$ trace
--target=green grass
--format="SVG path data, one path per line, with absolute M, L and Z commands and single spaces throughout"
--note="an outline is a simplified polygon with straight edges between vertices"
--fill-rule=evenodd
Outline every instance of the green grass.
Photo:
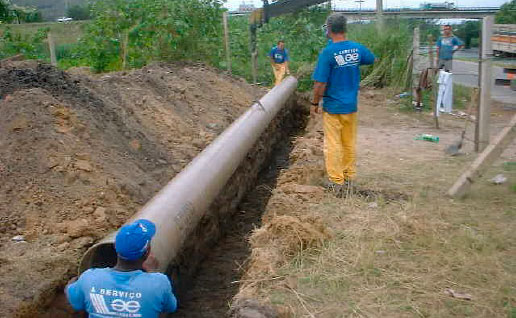
M 376 200 L 377 207 L 370 208 L 371 200 L 355 196 L 340 200 L 329 194 L 307 196 L 283 194 L 282 187 L 291 182 L 303 182 L 304 178 L 295 179 L 298 174 L 311 175 L 310 169 L 324 169 L 317 165 L 311 165 L 320 155 L 297 158 L 297 154 L 315 148 L 316 125 L 307 133 L 308 137 L 296 142 L 291 170 L 284 173 L 271 200 L 264 220 L 269 220 L 277 215 L 292 215 L 311 220 L 321 220 L 332 236 L 319 246 L 300 251 L 292 257 L 288 256 L 273 272 L 279 279 L 262 284 L 257 293 L 259 298 L 267 299 L 273 293 L 272 302 L 290 309 L 295 317 L 335 318 L 340 317 L 514 317 L 516 300 L 516 260 L 513 256 L 516 249 L 515 218 L 516 197 L 515 190 L 516 171 L 511 164 L 491 167 L 482 179 L 475 183 L 464 200 L 450 199 L 445 196 L 445 191 L 476 156 L 443 157 L 442 150 L 430 144 L 419 150 L 405 142 L 407 125 L 412 125 L 414 118 L 398 115 L 384 118 L 385 109 L 375 106 L 375 114 L 362 107 L 362 118 L 367 118 L 376 125 L 363 129 L 366 139 L 388 133 L 400 138 L 391 137 L 388 148 L 376 143 L 368 143 L 357 182 L 360 188 L 389 193 L 403 192 L 410 195 L 407 201 L 394 201 Z M 267 242 L 261 242 L 259 255 L 277 255 L 272 251 L 282 240 L 287 241 L 287 234 L 280 234 Z M 498 174 L 502 170 L 509 181 L 506 185 L 497 186 L 489 183 L 490 176 Z M 449 288 L 460 293 L 468 293 L 474 298 L 470 301 L 454 298 L 444 292 Z M 419 118 L 417 125 L 422 130 L 429 125 Z M 403 154 L 404 161 L 398 162 L 399 154 Z M 257 276 L 263 282 L 268 276 Z M 266 221 L 266 227 L 274 222 Z
M 16 24 L 0 24 L 0 34 L 8 27 L 15 33 L 19 34 L 23 36 L 29 36 L 35 33 L 40 29 L 49 29 L 52 33 L 54 37 L 56 45 L 76 43 L 83 34 L 85 25 L 89 22 L 85 21 L 75 21 L 77 22 L 62 23 L 52 22 L 38 23 Z
M 457 109 L 462 110 L 467 109 L 468 106 L 471 100 L 471 95 L 473 91 L 473 88 L 458 84 L 454 84 L 453 91 L 454 109 Z

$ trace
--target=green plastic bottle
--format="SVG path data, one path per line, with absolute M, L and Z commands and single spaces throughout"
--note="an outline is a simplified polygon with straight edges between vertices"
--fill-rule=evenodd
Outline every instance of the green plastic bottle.
M 431 142 L 439 143 L 439 138 L 438 136 L 434 136 L 429 134 L 421 134 L 416 137 L 415 140 L 423 140 Z

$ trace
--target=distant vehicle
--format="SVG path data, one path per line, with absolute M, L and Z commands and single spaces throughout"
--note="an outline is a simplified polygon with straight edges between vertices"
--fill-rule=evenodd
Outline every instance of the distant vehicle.
M 492 41 L 493 54 L 496 56 L 516 56 L 516 24 L 495 24 L 493 27 L 493 35 L 491 39 Z
M 441 3 L 422 3 L 419 7 L 423 10 L 453 10 L 457 8 L 453 2 L 443 2 Z
M 73 21 L 73 19 L 71 18 L 65 17 L 61 17 L 63 18 L 59 18 L 58 17 L 57 22 L 62 23 Z

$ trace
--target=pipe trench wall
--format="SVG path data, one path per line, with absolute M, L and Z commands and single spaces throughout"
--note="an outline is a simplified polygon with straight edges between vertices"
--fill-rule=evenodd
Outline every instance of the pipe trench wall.
M 167 273 L 174 281 L 176 292 L 180 298 L 191 286 L 197 267 L 208 252 L 220 238 L 231 223 L 231 219 L 243 197 L 256 184 L 260 170 L 268 164 L 268 160 L 273 152 L 275 147 L 281 139 L 289 138 L 290 134 L 302 126 L 306 118 L 308 110 L 298 107 L 297 97 L 294 93 L 289 99 L 286 104 L 262 135 L 232 176 L 222 191 L 210 206 L 208 210 L 195 229 L 187 239 L 184 248 L 168 267 Z

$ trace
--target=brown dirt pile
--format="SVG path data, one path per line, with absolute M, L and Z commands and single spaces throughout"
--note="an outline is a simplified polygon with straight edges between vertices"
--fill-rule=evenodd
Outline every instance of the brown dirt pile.
M 71 75 L 57 70 L 51 66 L 30 62 L 11 62 L 0 69 L 0 247 L 3 251 L 0 257 L 0 317 L 38 317 L 38 310 L 48 304 L 56 292 L 76 270 L 76 264 L 83 251 L 95 241 L 119 226 L 167 182 L 250 105 L 257 95 L 262 94 L 243 82 L 201 65 L 154 65 L 135 71 L 109 74 L 101 76 Z

